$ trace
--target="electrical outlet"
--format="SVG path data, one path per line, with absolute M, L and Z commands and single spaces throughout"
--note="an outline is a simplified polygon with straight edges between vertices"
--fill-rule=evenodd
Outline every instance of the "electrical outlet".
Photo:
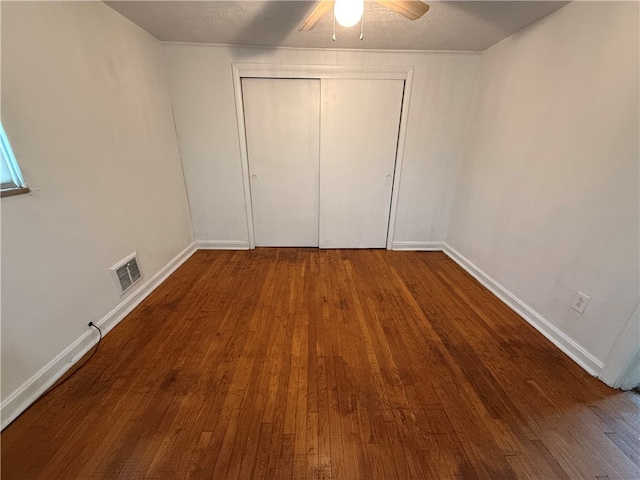
M 584 313 L 586 307 L 590 299 L 590 297 L 578 291 L 575 296 L 573 301 L 570 307 L 581 314 Z

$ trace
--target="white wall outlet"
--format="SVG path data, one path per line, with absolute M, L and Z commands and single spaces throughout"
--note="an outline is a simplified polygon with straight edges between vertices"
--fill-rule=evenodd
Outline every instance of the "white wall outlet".
M 578 291 L 575 296 L 573 301 L 570 307 L 581 314 L 584 313 L 586 307 L 590 299 L 590 297 Z

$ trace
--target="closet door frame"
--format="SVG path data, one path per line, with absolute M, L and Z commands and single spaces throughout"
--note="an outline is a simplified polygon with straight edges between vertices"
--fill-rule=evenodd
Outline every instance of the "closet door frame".
M 390 250 L 393 243 L 403 158 L 413 74 L 413 66 L 343 66 L 321 65 L 296 65 L 241 63 L 232 63 L 232 69 L 241 162 L 244 192 L 246 218 L 250 249 L 255 249 L 255 241 L 253 215 L 252 208 L 245 122 L 244 104 L 242 96 L 242 78 L 256 78 L 319 79 L 329 78 L 352 79 L 397 79 L 404 80 L 404 91 L 400 121 L 394 173 L 386 247 Z

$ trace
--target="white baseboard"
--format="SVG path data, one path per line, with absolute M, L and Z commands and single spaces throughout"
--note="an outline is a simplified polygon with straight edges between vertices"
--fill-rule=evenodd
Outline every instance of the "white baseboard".
M 425 242 L 411 241 L 394 241 L 392 244 L 391 250 L 400 251 L 442 251 L 444 246 L 444 242 L 434 241 Z
M 195 244 L 198 249 L 211 250 L 246 250 L 250 249 L 249 241 L 243 240 L 196 240 Z
M 515 312 L 535 328 L 589 373 L 597 377 L 603 368 L 602 363 L 475 265 L 461 254 L 444 242 L 393 242 L 392 250 L 443 251 Z M 25 410 L 43 393 L 61 377 L 95 345 L 96 335 L 94 331 L 88 331 L 79 338 L 9 396 L 0 408 L 1 428 L 3 429 Z M 244 250 L 249 249 L 249 241 L 196 241 L 181 252 L 157 273 L 142 285 L 99 321 L 94 323 L 102 329 L 104 336 L 136 307 L 198 249 Z
M 556 346 L 590 374 L 597 377 L 603 368 L 603 363 L 593 356 L 586 350 L 531 308 L 500 284 L 445 242 L 443 251 L 453 260 L 495 295 L 504 303 L 541 333 Z
M 15 419 L 60 378 L 94 346 L 98 336 L 94 329 L 89 330 L 85 333 L 23 384 L 3 401 L 0 410 L 1 426 L 2 430 Z M 104 336 L 111 330 L 165 280 L 197 250 L 194 242 L 175 257 L 163 268 L 134 291 L 117 306 L 100 320 L 94 323 L 101 328 Z

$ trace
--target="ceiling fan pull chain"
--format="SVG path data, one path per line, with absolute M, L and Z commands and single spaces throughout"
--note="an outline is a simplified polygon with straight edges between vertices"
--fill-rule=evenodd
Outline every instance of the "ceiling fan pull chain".
M 333 40 L 335 43 L 336 39 L 336 23 L 335 14 L 333 17 Z
M 361 18 L 361 26 L 360 41 L 364 40 L 363 39 L 364 27 L 364 13 Z

